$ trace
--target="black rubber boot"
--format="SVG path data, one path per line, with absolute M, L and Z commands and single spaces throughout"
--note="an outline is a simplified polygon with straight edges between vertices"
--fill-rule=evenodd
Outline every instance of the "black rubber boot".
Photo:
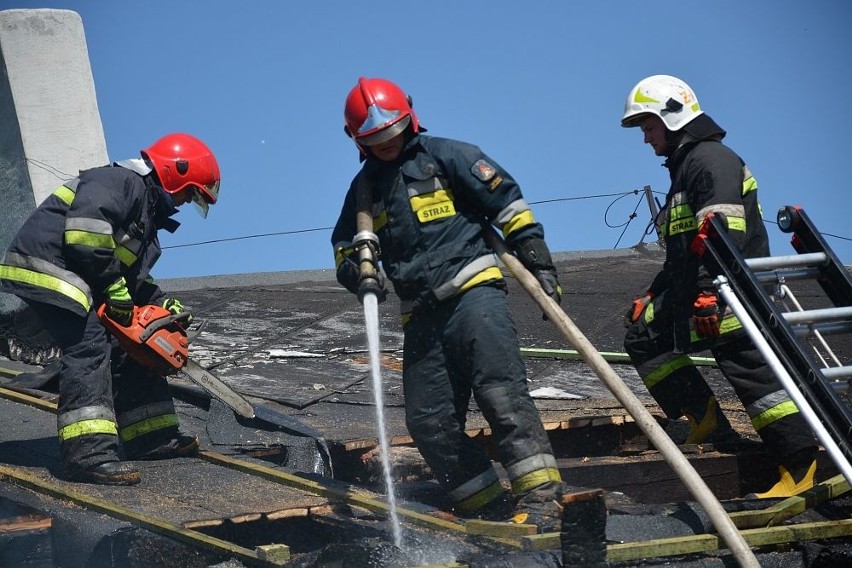
M 175 437 L 163 443 L 141 448 L 128 444 L 125 448 L 128 458 L 132 460 L 146 460 L 148 461 L 170 459 L 180 457 L 188 457 L 196 455 L 198 451 L 200 443 L 198 437 L 193 435 L 186 435 L 178 433 Z
M 510 522 L 514 511 L 512 503 L 507 494 L 504 493 L 484 506 L 463 516 L 466 518 L 497 522 Z
M 532 524 L 537 526 L 539 533 L 559 532 L 561 527 L 562 509 L 560 502 L 562 495 L 566 488 L 561 482 L 549 482 L 527 492 L 516 499 L 515 511 L 512 522 L 523 524 Z
M 138 484 L 141 480 L 140 472 L 131 464 L 116 461 L 103 463 L 87 469 L 82 469 L 66 468 L 65 478 L 69 481 L 107 485 L 131 485 Z

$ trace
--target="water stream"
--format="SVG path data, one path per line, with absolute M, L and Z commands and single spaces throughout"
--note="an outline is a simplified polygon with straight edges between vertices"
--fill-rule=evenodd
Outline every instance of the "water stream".
M 402 533 L 398 515 L 392 479 L 389 442 L 386 430 L 386 425 L 384 413 L 383 388 L 381 376 L 380 357 L 380 342 L 378 308 L 378 301 L 375 294 L 369 293 L 364 295 L 363 302 L 363 307 L 370 361 L 372 383 L 377 419 L 377 427 L 379 435 L 381 454 L 381 458 L 387 497 L 390 513 L 389 517 L 391 522 L 395 544 L 398 548 L 402 549 Z

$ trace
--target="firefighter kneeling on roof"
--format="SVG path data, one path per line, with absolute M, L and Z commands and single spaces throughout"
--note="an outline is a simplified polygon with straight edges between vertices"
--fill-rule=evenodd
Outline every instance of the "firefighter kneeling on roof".
M 174 404 L 165 378 L 128 357 L 100 322 L 96 311 L 103 303 L 108 317 L 126 327 L 132 323 L 134 305 L 158 304 L 176 314 L 184 310 L 180 302 L 165 295 L 149 274 L 161 253 L 157 233 L 160 228 L 173 233 L 180 224 L 172 218 L 180 206 L 192 201 L 203 216 L 218 197 L 220 174 L 216 158 L 205 144 L 189 134 L 168 134 L 140 153 L 141 157 L 83 171 L 77 178 L 65 182 L 36 209 L 14 238 L 0 267 L 0 289 L 23 299 L 40 318 L 46 330 L 62 350 L 59 389 L 58 428 L 64 476 L 67 480 L 114 485 L 128 485 L 140 482 L 140 473 L 132 464 L 120 461 L 120 444 L 128 459 L 165 459 L 196 454 L 199 444 L 198 437 L 181 434 Z

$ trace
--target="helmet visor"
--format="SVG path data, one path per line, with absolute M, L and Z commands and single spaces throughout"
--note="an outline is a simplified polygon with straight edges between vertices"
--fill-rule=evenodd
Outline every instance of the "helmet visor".
M 395 137 L 404 131 L 410 122 L 410 116 L 406 116 L 401 120 L 369 135 L 357 138 L 357 142 L 365 146 L 374 146 L 385 142 Z
M 197 186 L 193 186 L 191 193 L 192 197 L 192 202 L 198 212 L 202 217 L 202 218 L 206 218 L 209 210 L 209 204 L 203 195 L 201 190 Z
M 368 135 L 382 128 L 397 119 L 400 115 L 400 110 L 386 110 L 376 104 L 372 104 L 367 110 L 367 116 L 365 120 L 358 130 L 357 136 L 363 136 Z
M 207 217 L 209 206 L 217 202 L 220 184 L 220 180 L 217 180 L 212 184 L 201 186 L 193 184 L 191 188 L 192 201 L 199 213 L 203 218 Z

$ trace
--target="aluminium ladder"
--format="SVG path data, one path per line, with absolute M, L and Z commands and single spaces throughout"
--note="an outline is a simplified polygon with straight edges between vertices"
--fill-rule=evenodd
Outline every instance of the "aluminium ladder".
M 852 485 L 852 410 L 844 397 L 851 395 L 852 366 L 848 360 L 844 363 L 825 338 L 852 334 L 852 277 L 825 241 L 801 207 L 786 206 L 778 211 L 778 224 L 782 231 L 793 234 L 791 244 L 798 254 L 744 259 L 728 234 L 723 216 L 712 214 L 706 218 L 692 246 L 712 275 L 723 302 L 733 311 L 847 481 Z M 816 280 L 827 297 L 820 304 L 833 306 L 806 310 L 789 285 L 791 281 Z M 847 336 L 845 346 L 849 347 L 851 339 Z

